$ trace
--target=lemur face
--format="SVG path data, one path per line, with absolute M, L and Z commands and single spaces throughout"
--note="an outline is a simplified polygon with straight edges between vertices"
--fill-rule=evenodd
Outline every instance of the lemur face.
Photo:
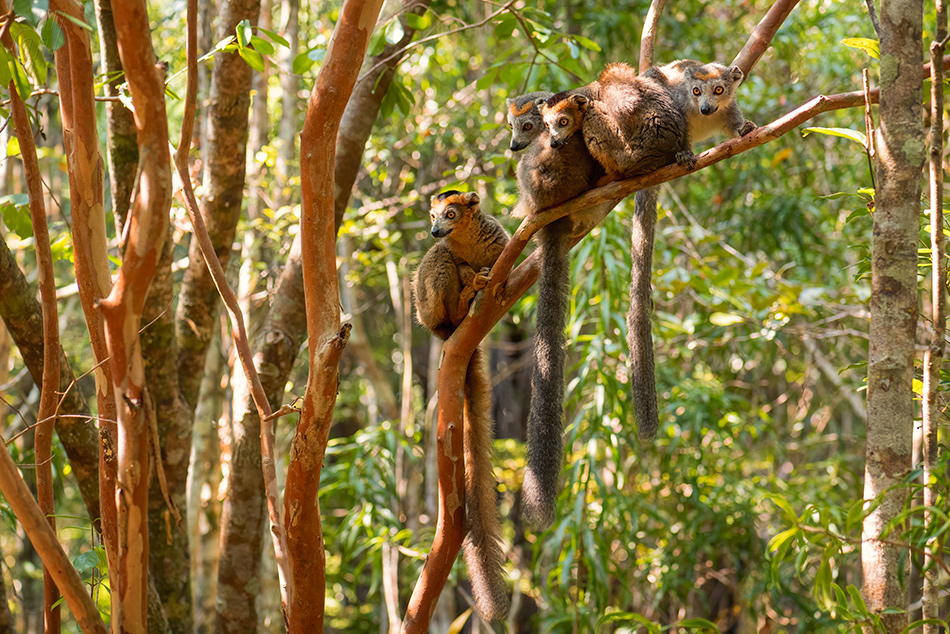
M 550 137 L 550 144 L 552 148 L 561 148 L 573 134 L 581 127 L 584 115 L 589 105 L 589 99 L 580 95 L 572 95 L 565 97 L 557 95 L 542 106 L 542 116 Z
M 704 115 L 712 115 L 722 106 L 733 101 L 735 88 L 741 81 L 744 75 L 738 67 L 730 68 L 720 64 L 710 63 L 698 68 L 687 74 L 685 82 L 693 107 Z
M 450 190 L 431 197 L 431 205 L 430 218 L 432 223 L 431 228 L 431 234 L 437 238 L 442 238 L 447 236 L 455 230 L 467 226 L 473 215 L 478 210 L 480 200 L 477 194 L 473 192 L 463 193 L 456 190 Z
M 507 117 L 508 125 L 512 132 L 510 147 L 511 151 L 515 152 L 525 149 L 544 131 L 544 123 L 539 107 L 545 102 L 545 98 L 536 98 L 529 95 L 507 100 L 508 112 Z

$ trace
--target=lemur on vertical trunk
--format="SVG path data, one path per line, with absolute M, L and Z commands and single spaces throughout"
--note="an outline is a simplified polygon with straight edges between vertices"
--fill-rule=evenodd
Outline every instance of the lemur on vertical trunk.
M 476 292 L 487 286 L 490 270 L 509 240 L 508 234 L 496 219 L 482 212 L 478 195 L 449 190 L 431 198 L 431 234 L 439 240 L 426 253 L 414 275 L 412 286 L 418 322 L 439 337 L 446 340 L 466 316 Z M 491 385 L 485 349 L 480 345 L 474 352 L 468 365 L 464 387 L 464 465 L 468 526 L 469 531 L 464 544 L 464 553 L 472 583 L 475 606 L 481 617 L 488 621 L 500 621 L 506 617 L 510 604 L 504 565 L 506 560 L 497 505 L 496 485 L 492 471 L 492 453 Z

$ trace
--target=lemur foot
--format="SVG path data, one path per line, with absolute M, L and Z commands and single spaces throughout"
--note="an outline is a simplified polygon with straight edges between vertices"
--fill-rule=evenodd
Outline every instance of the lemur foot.
M 748 134 L 757 129 L 757 125 L 753 122 L 749 120 L 745 120 L 739 129 L 739 136 L 744 136 Z
M 475 291 L 479 291 L 485 288 L 491 280 L 490 268 L 484 267 L 477 273 L 476 273 L 472 281 L 471 286 Z
M 691 150 L 685 150 L 677 153 L 675 156 L 675 160 L 677 164 L 689 170 L 694 170 L 696 163 L 696 157 Z

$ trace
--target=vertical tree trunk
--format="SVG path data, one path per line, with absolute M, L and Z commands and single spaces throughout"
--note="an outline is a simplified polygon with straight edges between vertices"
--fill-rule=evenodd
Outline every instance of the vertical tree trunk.
M 946 322 L 946 273 L 943 207 L 943 136 L 944 79 L 943 56 L 947 31 L 947 8 L 944 0 L 937 0 L 935 41 L 931 45 L 931 99 L 930 200 L 932 317 L 933 329 L 931 342 L 924 356 L 923 421 L 923 503 L 925 507 L 933 506 L 937 500 L 938 474 L 938 424 L 940 417 L 938 394 L 941 367 L 945 350 Z M 941 556 L 937 540 L 932 551 L 925 552 L 921 615 L 924 620 L 940 620 L 940 570 L 937 560 Z M 940 626 L 935 623 L 925 623 L 922 634 L 939 634 Z M 934 529 L 935 516 L 931 511 L 925 511 L 925 522 L 928 532 Z
M 924 161 L 924 143 L 921 114 L 922 92 L 922 0 L 883 0 L 881 8 L 881 58 L 880 121 L 877 138 L 877 186 L 872 245 L 872 287 L 869 360 L 868 365 L 868 415 L 864 498 L 868 502 L 877 499 L 882 503 L 864 520 L 862 553 L 863 593 L 869 609 L 878 614 L 888 608 L 907 609 L 907 598 L 899 586 L 906 566 L 906 551 L 878 539 L 883 528 L 902 508 L 908 491 L 899 485 L 911 466 L 914 407 L 912 387 L 917 306 L 917 243 L 921 169 Z M 881 615 L 888 634 L 899 634 L 907 623 L 906 613 Z
M 301 414 L 292 446 L 285 490 L 285 521 L 293 596 L 290 617 L 291 633 L 323 630 L 325 594 L 325 555 L 318 497 L 320 473 L 338 387 L 338 364 L 349 333 L 349 325 L 340 327 L 339 299 L 336 264 L 334 217 L 334 179 L 332 173 L 340 121 L 352 92 L 383 0 L 346 0 L 343 6 L 309 102 L 301 137 L 301 246 L 306 308 L 310 371 Z

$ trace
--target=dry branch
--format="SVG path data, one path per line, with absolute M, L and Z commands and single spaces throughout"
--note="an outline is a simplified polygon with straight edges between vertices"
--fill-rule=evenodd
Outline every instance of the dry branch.
M 642 32 L 640 44 L 640 54 L 638 67 L 640 74 L 644 72 L 654 64 L 655 43 L 656 39 L 659 20 L 667 0 L 652 0 L 647 14 Z
M 322 632 L 325 596 L 325 554 L 318 496 L 320 475 L 338 386 L 338 363 L 349 334 L 349 324 L 341 328 L 337 281 L 334 220 L 334 181 L 335 147 L 340 121 L 354 86 L 382 5 L 382 0 L 347 0 L 344 4 L 310 98 L 301 135 L 301 244 L 309 352 L 309 376 L 291 452 L 286 482 L 283 519 L 287 535 L 287 550 L 290 562 L 291 606 L 289 629 L 291 633 Z
M 62 593 L 66 603 L 85 634 L 106 634 L 106 629 L 91 598 L 48 523 L 43 512 L 36 503 L 19 473 L 8 451 L 3 447 L 0 451 L 0 489 L 43 562 L 45 568 L 49 571 Z
M 119 52 L 129 85 L 140 152 L 139 181 L 127 222 L 128 234 L 122 265 L 109 296 L 99 303 L 104 317 L 115 391 L 123 397 L 118 410 L 119 439 L 117 504 L 119 511 L 120 550 L 119 555 L 119 626 L 121 630 L 144 634 L 147 626 L 147 583 L 148 549 L 147 517 L 148 501 L 148 438 L 144 367 L 139 344 L 138 330 L 150 282 L 155 274 L 168 227 L 168 213 L 171 203 L 171 171 L 164 97 L 163 72 L 155 65 L 145 2 L 116 2 L 114 12 Z

